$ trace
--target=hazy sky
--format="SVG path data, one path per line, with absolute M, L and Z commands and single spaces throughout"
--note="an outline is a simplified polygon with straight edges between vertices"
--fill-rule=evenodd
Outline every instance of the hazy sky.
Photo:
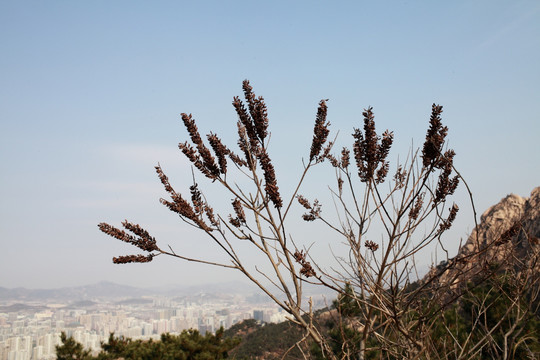
M 393 130 L 397 141 L 389 159 L 396 160 L 412 144 L 422 144 L 432 103 L 444 105 L 443 121 L 450 127 L 450 145 L 457 153 L 456 164 L 472 188 L 479 213 L 511 192 L 527 197 L 533 188 L 540 185 L 540 3 L 536 1 L 197 1 L 4 1 L 0 2 L 0 236 L 0 286 L 37 288 L 81 285 L 106 280 L 132 285 L 188 284 L 236 278 L 233 273 L 160 257 L 150 264 L 112 265 L 111 257 L 137 251 L 99 232 L 96 225 L 103 220 L 118 225 L 125 218 L 149 228 L 161 241 L 188 255 L 217 250 L 207 239 L 189 229 L 157 201 L 164 193 L 152 167 L 160 162 L 177 188 L 186 191 L 191 182 L 190 168 L 176 144 L 188 138 L 179 116 L 181 112 L 193 113 L 202 132 L 217 131 L 233 146 L 236 116 L 231 105 L 232 96 L 241 95 L 241 81 L 249 78 L 257 94 L 266 97 L 272 135 L 270 154 L 274 160 L 283 192 L 297 177 L 309 148 L 318 100 L 329 98 L 329 118 L 343 145 L 349 144 L 353 127 L 362 127 L 362 108 L 374 106 L 378 131 Z M 465 210 L 457 222 L 456 236 L 465 237 L 474 222 Z M 462 188 L 455 200 L 466 208 L 466 195 Z M 313 176 L 308 187 L 320 185 Z M 317 232 L 308 235 L 316 242 Z

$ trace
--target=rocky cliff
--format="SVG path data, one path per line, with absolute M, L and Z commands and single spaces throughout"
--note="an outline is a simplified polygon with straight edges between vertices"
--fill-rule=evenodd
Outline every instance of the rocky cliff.
M 454 258 L 442 263 L 427 274 L 425 281 L 432 282 L 439 291 L 446 287 L 447 291 L 454 292 L 471 280 L 488 277 L 495 272 L 511 272 L 513 276 L 521 276 L 524 271 L 537 277 L 540 270 L 540 187 L 536 187 L 528 199 L 512 194 L 504 198 L 497 204 L 491 207 L 484 212 L 477 227 L 473 232 Z
M 471 254 L 481 249 L 493 248 L 483 257 L 491 257 L 500 258 L 501 246 L 505 248 L 516 246 L 520 249 L 527 251 L 532 249 L 540 236 L 540 187 L 536 187 L 532 192 L 530 198 L 524 198 L 520 196 L 512 194 L 504 198 L 497 204 L 486 210 L 481 217 L 479 226 L 472 233 L 466 243 L 459 252 L 458 257 Z

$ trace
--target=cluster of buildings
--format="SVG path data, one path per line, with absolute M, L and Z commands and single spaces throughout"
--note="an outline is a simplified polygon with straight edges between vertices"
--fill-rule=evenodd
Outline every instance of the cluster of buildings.
M 88 302 L 70 305 L 58 304 L 26 304 L 20 309 L 9 307 L 9 311 L 0 312 L 0 360 L 47 360 L 56 358 L 55 346 L 60 344 L 60 333 L 64 332 L 88 349 L 99 352 L 101 342 L 108 341 L 110 333 L 134 339 L 159 338 L 162 333 L 177 334 L 187 329 L 198 329 L 201 333 L 214 332 L 221 327 L 227 328 L 246 319 L 254 318 L 266 322 L 280 322 L 285 320 L 285 314 L 273 304 L 251 304 L 239 297 L 223 299 L 207 299 L 203 296 L 196 299 L 178 298 L 150 297 L 113 302 Z

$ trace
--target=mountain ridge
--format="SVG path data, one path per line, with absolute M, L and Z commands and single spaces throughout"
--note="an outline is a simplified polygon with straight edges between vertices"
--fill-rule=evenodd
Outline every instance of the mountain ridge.
M 250 294 L 258 291 L 248 284 L 239 282 L 228 282 L 217 284 L 183 285 L 177 285 L 158 287 L 137 287 L 119 284 L 108 281 L 101 281 L 93 284 L 55 288 L 29 289 L 22 287 L 10 288 L 0 287 L 0 301 L 5 301 L 9 300 L 13 301 L 20 300 L 29 301 L 52 300 L 80 300 L 78 301 L 102 298 L 128 298 L 157 295 L 166 296 L 181 296 L 208 293 L 217 294 L 221 293 L 226 294 L 234 294 L 243 293 Z

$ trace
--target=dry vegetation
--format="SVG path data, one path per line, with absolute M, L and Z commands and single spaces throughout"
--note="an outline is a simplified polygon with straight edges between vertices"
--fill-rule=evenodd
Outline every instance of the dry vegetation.
M 255 95 L 249 81 L 243 83 L 245 103 L 236 96 L 232 102 L 237 114 L 238 152 L 223 144 L 218 135 L 210 132 L 203 141 L 192 115 L 181 114 L 190 139 L 178 146 L 199 173 L 208 179 L 212 186 L 220 186 L 232 200 L 229 214 L 216 212 L 195 181 L 186 196 L 175 190 L 161 167 L 156 165 L 156 172 L 170 198 L 159 200 L 184 221 L 206 233 L 231 261 L 221 263 L 177 254 L 172 248 L 162 248 L 146 229 L 127 221 L 122 223 L 125 231 L 104 223 L 99 224 L 100 230 L 113 237 L 138 247 L 144 254 L 114 257 L 114 263 L 150 262 L 159 254 L 240 271 L 288 313 L 303 335 L 291 348 L 305 358 L 352 359 L 435 359 L 522 358 L 538 356 L 538 275 L 535 267 L 538 252 L 536 246 L 521 267 L 513 266 L 511 248 L 504 260 L 482 257 L 488 250 L 521 236 L 522 241 L 530 241 L 519 222 L 504 235 L 453 259 L 448 258 L 419 282 L 415 258 L 421 250 L 437 244 L 444 247 L 443 235 L 449 230 L 460 208 L 450 200 L 460 182 L 466 184 L 453 165 L 454 151 L 446 147 L 447 127 L 442 124 L 442 106 L 433 104 L 424 144 L 421 149 L 412 149 L 404 162 L 391 166 L 387 159 L 393 143 L 393 133 L 387 130 L 380 135 L 376 131 L 373 109 L 363 111 L 363 128 L 352 131 L 352 146 L 335 151 L 331 142 L 326 100 L 321 100 L 317 111 L 311 148 L 293 193 L 281 194 L 275 169 L 270 157 L 267 109 L 263 98 Z M 347 252 L 336 256 L 336 266 L 327 271 L 309 253 L 309 244 L 297 243 L 288 230 L 292 205 L 306 208 L 302 220 L 324 222 L 335 234 L 335 241 L 347 244 Z M 327 219 L 321 211 L 323 205 L 316 198 L 316 194 L 299 194 L 306 176 L 314 166 L 325 166 L 336 175 L 336 182 L 331 191 L 336 212 Z M 324 320 L 313 313 L 311 301 L 303 297 L 303 285 L 307 282 L 334 289 L 336 295 L 335 310 Z M 257 263 L 267 265 L 270 270 L 264 272 L 249 267 L 237 251 L 238 240 L 253 247 L 257 253 Z

